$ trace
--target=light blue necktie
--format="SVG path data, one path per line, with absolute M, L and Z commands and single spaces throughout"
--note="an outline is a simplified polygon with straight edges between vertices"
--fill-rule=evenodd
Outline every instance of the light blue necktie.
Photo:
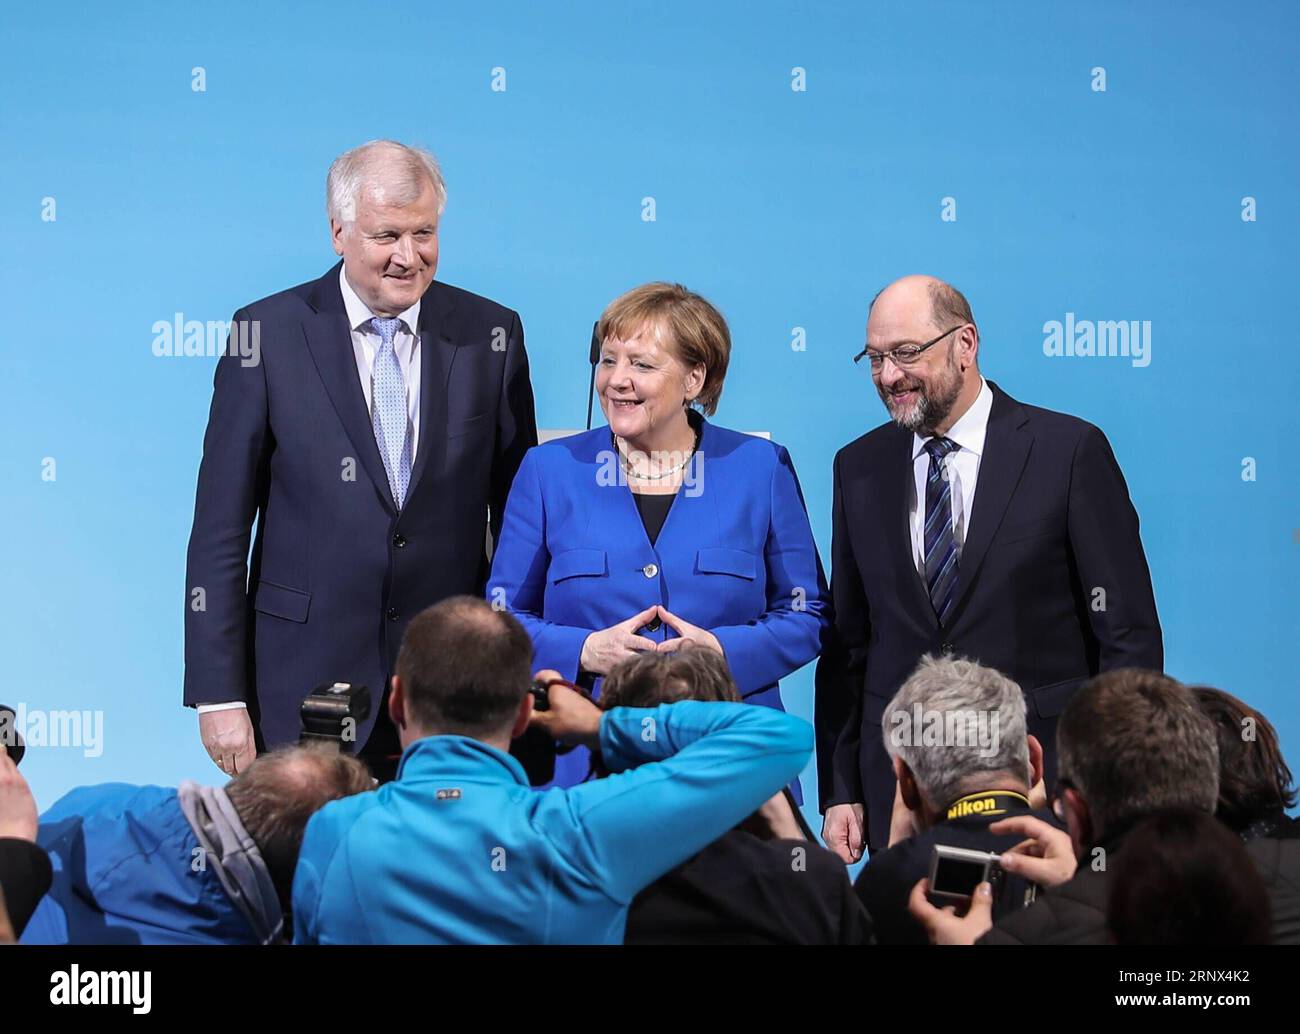
M 413 430 L 410 423 L 405 382 L 394 348 L 394 337 L 402 321 L 398 318 L 375 318 L 370 321 L 381 336 L 381 344 L 374 361 L 372 373 L 372 424 L 396 506 L 401 510 L 409 485 L 412 467 Z

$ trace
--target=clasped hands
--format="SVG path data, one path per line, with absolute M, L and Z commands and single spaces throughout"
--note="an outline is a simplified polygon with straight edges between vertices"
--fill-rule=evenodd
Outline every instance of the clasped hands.
M 688 642 L 723 653 L 723 649 L 718 639 L 708 630 L 694 625 L 675 615 L 660 605 L 654 605 L 626 620 L 608 628 L 591 633 L 584 642 L 579 663 L 583 670 L 604 676 L 618 663 L 628 657 L 647 652 L 667 653 L 680 649 Z M 637 630 L 657 618 L 677 632 L 679 638 L 669 639 L 659 643 L 637 634 Z

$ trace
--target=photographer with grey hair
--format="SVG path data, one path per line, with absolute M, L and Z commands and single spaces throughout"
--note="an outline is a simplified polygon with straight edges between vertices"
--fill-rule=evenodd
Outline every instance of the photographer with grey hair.
M 1054 813 L 1066 824 L 1078 867 L 1073 876 L 1043 893 L 1031 907 L 990 923 L 987 895 L 979 893 L 965 918 L 936 907 L 925 899 L 925 880 L 914 888 L 909 907 L 936 943 L 970 943 L 982 935 L 981 944 L 1111 944 L 1106 918 L 1111 872 L 1129 833 L 1147 818 L 1175 810 L 1213 816 L 1219 797 L 1219 761 L 1215 730 L 1189 688 L 1161 673 L 1136 669 L 1121 669 L 1101 674 L 1083 685 L 1066 707 L 1057 726 L 1060 774 L 1053 796 Z
M 888 705 L 881 720 L 884 743 L 893 763 L 903 806 L 910 812 L 914 834 L 873 855 L 855 883 L 858 895 L 874 920 L 877 943 L 927 943 L 926 931 L 908 911 L 908 897 L 915 884 L 929 873 L 935 845 L 998 853 L 1010 851 L 1034 827 L 1026 824 L 1051 819 L 1050 813 L 1031 808 L 1030 789 L 1042 777 L 1042 746 L 1027 731 L 1024 695 L 1017 684 L 996 671 L 969 660 L 925 656 Z M 1007 914 L 1023 907 L 1031 885 L 1024 875 L 1015 871 L 1020 859 L 1008 855 L 1007 874 L 994 906 L 995 915 Z

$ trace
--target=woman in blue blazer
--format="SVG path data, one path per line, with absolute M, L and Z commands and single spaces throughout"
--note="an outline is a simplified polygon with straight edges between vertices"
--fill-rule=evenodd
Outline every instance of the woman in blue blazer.
M 789 452 L 773 442 L 713 425 L 702 417 L 716 409 L 728 365 L 731 339 L 724 319 L 706 300 L 678 285 L 654 282 L 635 289 L 610 303 L 597 328 L 602 347 L 597 374 L 597 393 L 609 426 L 547 443 L 528 451 L 513 482 L 487 588 L 488 599 L 516 614 L 534 640 L 534 668 L 552 668 L 599 693 L 600 679 L 619 661 L 644 650 L 677 650 L 687 643 L 723 652 L 745 700 L 782 709 L 778 681 L 818 656 L 827 614 L 828 589 Z M 555 783 L 570 786 L 586 777 L 589 759 L 582 749 L 557 759 Z

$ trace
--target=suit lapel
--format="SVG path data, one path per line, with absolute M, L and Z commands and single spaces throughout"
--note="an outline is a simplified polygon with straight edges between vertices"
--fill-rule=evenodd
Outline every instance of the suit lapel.
M 421 353 L 420 420 L 419 440 L 407 496 L 408 500 L 412 498 L 421 478 L 434 456 L 435 470 L 445 459 L 446 437 L 444 433 L 447 414 L 446 403 L 452 367 L 459 349 L 454 343 L 453 302 L 452 293 L 435 281 L 423 297 L 418 321 Z
M 900 582 L 905 588 L 908 604 L 932 628 L 937 627 L 938 622 L 923 579 L 916 566 L 911 535 L 911 511 L 914 477 L 913 448 L 913 433 L 899 430 L 893 456 L 889 461 L 890 473 L 885 482 L 887 526 L 890 530 L 890 539 L 886 545 L 890 555 L 901 564 Z
M 338 282 L 341 263 L 314 284 L 309 301 L 316 311 L 302 323 L 307 344 L 325 388 L 364 469 L 390 511 L 396 510 L 359 378 L 347 316 Z
M 1020 429 L 1029 421 L 1025 409 L 989 381 L 994 396 L 986 434 L 984 453 L 980 463 L 973 510 L 960 560 L 960 573 L 953 615 L 969 593 L 996 531 L 999 526 L 1026 464 L 1033 437 Z

